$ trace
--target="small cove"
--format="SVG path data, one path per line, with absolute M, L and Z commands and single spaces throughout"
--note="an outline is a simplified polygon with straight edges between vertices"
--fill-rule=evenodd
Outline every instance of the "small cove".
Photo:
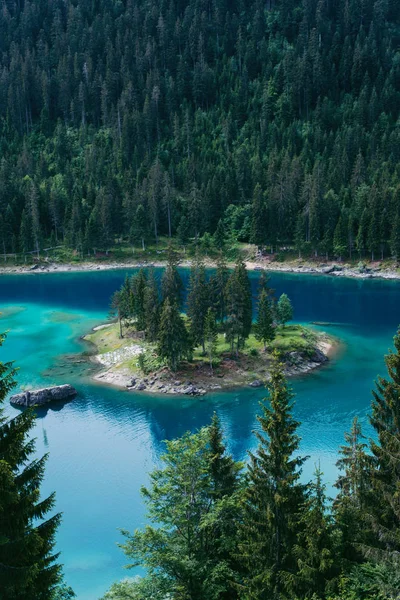
M 99 386 L 79 377 L 79 365 L 60 365 L 59 356 L 79 352 L 85 349 L 78 337 L 107 317 L 109 297 L 121 284 L 126 274 L 124 270 L 102 272 L 16 275 L 0 276 L 0 329 L 9 331 L 9 337 L 0 354 L 2 360 L 15 360 L 19 368 L 19 385 L 35 387 L 52 383 L 75 383 L 79 390 L 79 397 L 69 404 L 40 411 L 35 430 L 38 455 L 50 452 L 43 492 L 57 491 L 57 509 L 65 513 L 58 537 L 67 580 L 82 600 L 99 598 L 112 581 L 133 574 L 122 569 L 126 559 L 116 545 L 121 539 L 117 527 L 133 529 L 144 524 L 144 509 L 140 496 L 140 486 L 147 482 L 147 474 L 158 461 L 163 448 L 162 441 L 207 424 L 214 410 L 219 412 L 230 447 L 236 458 L 244 458 L 247 450 L 255 444 L 251 431 L 256 427 L 256 415 L 263 390 L 246 389 L 208 395 L 200 399 L 142 395 Z M 383 355 L 387 352 L 400 319 L 400 283 L 395 281 L 361 280 L 275 273 L 271 277 L 271 285 L 278 295 L 284 291 L 291 297 L 297 321 L 306 323 L 314 321 L 336 324 L 324 329 L 344 341 L 344 349 L 323 369 L 293 381 L 296 397 L 295 415 L 301 421 L 302 453 L 311 456 L 304 470 L 304 477 L 310 477 L 316 461 L 320 460 L 327 482 L 331 487 L 336 475 L 334 464 L 338 448 L 353 416 L 359 415 L 369 435 L 367 417 L 373 381 L 378 373 L 385 374 Z M 251 273 L 252 281 L 256 288 L 258 273 Z M 6 404 L 8 415 L 15 414 L 15 410 Z

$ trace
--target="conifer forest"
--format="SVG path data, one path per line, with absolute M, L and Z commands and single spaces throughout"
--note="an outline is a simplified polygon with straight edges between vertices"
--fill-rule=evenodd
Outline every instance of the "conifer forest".
M 0 547 L 0 600 L 396 600 L 400 600 L 400 71 L 400 0 L 0 0 Z M 75 398 L 45 406 L 33 398 L 68 386 Z

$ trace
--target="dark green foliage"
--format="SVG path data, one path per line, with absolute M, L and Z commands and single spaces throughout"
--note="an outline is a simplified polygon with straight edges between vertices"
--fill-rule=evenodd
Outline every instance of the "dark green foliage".
M 210 371 L 212 375 L 213 372 L 213 359 L 215 355 L 216 351 L 218 334 L 217 325 L 214 311 L 210 308 L 209 308 L 206 315 L 204 325 L 204 342 L 205 350 L 208 356 L 210 367 Z
M 197 257 L 192 267 L 190 273 L 187 301 L 187 314 L 190 320 L 190 331 L 191 337 L 195 346 L 202 345 L 205 354 L 205 323 L 210 301 L 209 292 L 204 263 Z
M 303 528 L 301 515 L 306 499 L 306 486 L 300 483 L 301 468 L 305 459 L 297 454 L 300 441 L 297 431 L 299 424 L 292 416 L 292 402 L 293 394 L 284 378 L 283 367 L 275 356 L 270 379 L 267 386 L 269 394 L 268 400 L 261 403 L 262 413 L 257 417 L 262 430 L 255 433 L 259 443 L 256 453 L 250 453 L 250 463 L 248 469 L 248 479 L 244 494 L 244 514 L 242 532 L 242 540 L 239 546 L 243 576 L 240 597 L 270 600 L 293 597 L 299 578 L 295 547 Z
M 210 278 L 209 285 L 210 294 L 212 305 L 215 310 L 217 320 L 223 323 L 226 317 L 227 303 L 227 285 L 229 277 L 229 271 L 222 255 L 219 255 L 217 262 L 217 266 L 216 273 Z
M 388 378 L 378 377 L 373 395 L 371 422 L 378 437 L 378 441 L 371 441 L 372 461 L 372 467 L 370 472 L 371 482 L 371 494 L 368 509 L 374 534 L 374 544 L 379 556 L 384 556 L 386 560 L 397 564 L 397 558 L 400 551 L 400 510 L 399 506 L 400 490 L 400 329 L 394 338 L 395 351 L 388 354 L 385 358 L 386 365 L 388 372 Z M 381 500 L 376 503 L 376 497 Z
M 149 341 L 156 341 L 159 329 L 160 313 L 160 302 L 157 281 L 155 275 L 154 270 L 150 270 L 144 296 L 144 305 L 145 327 L 146 336 Z
M 273 323 L 274 319 L 271 300 L 266 290 L 262 289 L 259 296 L 258 303 L 258 309 L 257 318 L 254 329 L 256 339 L 262 341 L 264 344 L 264 350 L 266 350 L 267 344 L 271 342 L 275 337 L 275 328 Z
M 62 580 L 61 566 L 57 564 L 58 554 L 54 553 L 55 536 L 61 517 L 60 513 L 47 518 L 54 506 L 54 493 L 44 499 L 40 499 L 40 486 L 43 481 L 46 457 L 31 460 L 34 449 L 34 441 L 28 439 L 34 424 L 34 413 L 28 410 L 8 421 L 0 408 L 0 587 L 2 600 L 54 600 L 61 591 L 58 585 Z M 0 402 L 3 402 L 6 395 L 15 385 L 14 378 L 16 372 L 11 363 L 0 363 Z M 5 335 L 0 335 L 0 345 L 4 343 Z
M 20 252 L 41 252 L 45 240 L 54 239 L 78 251 L 106 250 L 121 236 L 140 247 L 162 235 L 177 235 L 182 244 L 211 235 L 217 248 L 229 246 L 226 240 L 252 242 L 272 248 L 295 246 L 302 255 L 349 256 L 356 249 L 369 256 L 394 254 L 391 227 L 398 211 L 399 160 L 400 148 L 397 132 L 400 93 L 397 53 L 399 34 L 400 6 L 397 2 L 371 0 L 340 2 L 249 0 L 159 3 L 154 0 L 116 3 L 103 0 L 83 3 L 50 1 L 46 2 L 8 2 L 0 17 L 0 128 L 1 148 L 0 181 L 0 214 L 11 208 L 9 246 L 21 239 Z
M 358 418 L 354 417 L 350 432 L 344 434 L 346 443 L 339 450 L 340 457 L 336 464 L 340 472 L 336 485 L 339 491 L 333 505 L 335 518 L 339 534 L 340 558 L 343 566 L 346 570 L 353 564 L 361 561 L 362 557 L 360 552 L 361 544 L 366 541 L 366 529 L 368 529 L 366 521 L 366 509 L 371 490 L 370 479 L 370 459 L 367 453 L 367 447 Z
M 309 496 L 304 507 L 301 523 L 302 529 L 298 537 L 294 552 L 298 562 L 298 584 L 297 594 L 305 600 L 311 600 L 316 597 L 325 598 L 330 589 L 334 589 L 334 578 L 340 573 L 335 546 L 333 522 L 327 511 L 325 491 L 326 487 L 322 481 L 322 473 L 318 467 L 315 473 L 315 479 L 309 486 Z
M 238 260 L 233 271 L 229 277 L 226 287 L 227 311 L 226 336 L 231 345 L 232 351 L 236 346 L 236 354 L 242 346 L 250 333 L 252 321 L 252 298 L 251 287 L 247 271 L 243 260 Z
M 176 371 L 182 359 L 190 357 L 192 346 L 183 320 L 175 303 L 171 304 L 168 296 L 164 301 L 161 312 L 160 322 L 157 340 L 158 341 L 157 350 L 159 357 L 165 360 L 172 371 Z
M 201 600 L 212 600 L 233 599 L 237 597 L 230 586 L 234 573 L 230 558 L 233 542 L 229 542 L 228 537 L 234 536 L 236 527 L 234 517 L 238 515 L 236 505 L 231 499 L 239 483 L 238 473 L 240 467 L 225 453 L 218 420 L 214 418 L 211 429 L 204 428 L 196 434 L 186 434 L 180 440 L 166 441 L 167 451 L 162 458 L 163 468 L 155 470 L 150 476 L 150 487 L 141 489 L 148 508 L 148 515 L 152 524 L 142 531 L 137 531 L 132 535 L 124 531 L 127 540 L 123 548 L 133 565 L 138 564 L 145 565 L 148 573 L 141 583 L 131 585 L 131 598 L 149 598 L 145 595 L 134 595 L 138 589 L 154 590 L 151 597 L 156 598 L 174 597 Z
M 176 304 L 178 308 L 181 308 L 183 299 L 183 290 L 184 288 L 183 283 L 178 271 L 178 266 L 179 262 L 177 257 L 171 248 L 168 249 L 168 261 L 165 270 L 163 274 L 161 283 L 162 299 L 164 304 L 168 298 L 171 305 Z

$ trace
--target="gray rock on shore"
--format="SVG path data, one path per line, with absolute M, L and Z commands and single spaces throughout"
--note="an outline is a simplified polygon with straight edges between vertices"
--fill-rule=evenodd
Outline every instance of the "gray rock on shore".
M 10 403 L 17 406 L 28 407 L 37 406 L 41 406 L 53 401 L 61 401 L 70 399 L 75 396 L 76 396 L 77 392 L 74 387 L 68 384 L 63 384 L 65 385 L 54 386 L 37 390 L 21 392 L 10 397 Z

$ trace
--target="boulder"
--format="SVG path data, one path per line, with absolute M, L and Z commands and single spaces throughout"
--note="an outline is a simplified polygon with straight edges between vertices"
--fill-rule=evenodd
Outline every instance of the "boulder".
M 257 379 L 255 380 L 249 384 L 252 387 L 257 388 L 262 386 L 263 384 L 263 382 L 261 380 Z
M 26 407 L 39 406 L 46 404 L 53 401 L 61 401 L 68 400 L 76 396 L 77 392 L 74 387 L 68 384 L 63 384 L 65 385 L 54 386 L 37 390 L 25 391 L 11 396 L 10 403 L 14 405 Z
M 311 361 L 317 363 L 323 363 L 328 361 L 328 358 L 320 349 L 316 348 L 315 349 L 311 357 L 310 358 Z

